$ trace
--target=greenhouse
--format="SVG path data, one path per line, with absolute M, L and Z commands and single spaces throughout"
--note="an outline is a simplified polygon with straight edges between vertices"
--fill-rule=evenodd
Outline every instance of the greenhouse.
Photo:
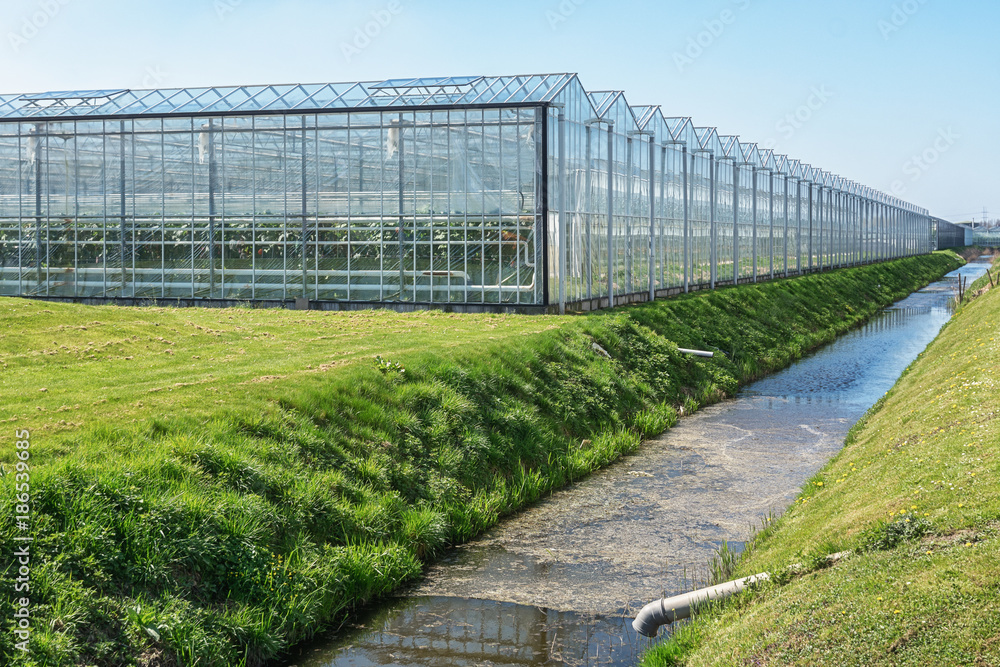
M 503 77 L 458 77 L 357 83 L 156 90 L 95 90 L 0 96 L 0 295 L 89 301 L 202 303 L 269 302 L 324 310 L 372 306 L 541 311 L 596 308 L 739 281 L 753 281 L 928 252 L 935 241 L 929 212 L 789 157 L 662 113 L 658 106 L 632 106 L 622 91 L 587 92 L 574 74 Z

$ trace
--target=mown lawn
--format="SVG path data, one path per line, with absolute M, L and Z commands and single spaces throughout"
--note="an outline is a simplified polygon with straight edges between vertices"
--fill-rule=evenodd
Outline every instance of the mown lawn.
M 39 434 L 77 429 L 88 424 L 105 423 L 124 424 L 143 417 L 206 416 L 219 410 L 218 406 L 268 402 L 273 384 L 290 384 L 360 362 L 367 365 L 375 355 L 397 358 L 427 351 L 443 356 L 463 347 L 474 347 L 538 333 L 559 326 L 571 318 L 506 315 L 461 315 L 430 312 L 403 314 L 376 310 L 353 313 L 330 313 L 242 308 L 219 310 L 206 309 L 89 307 L 6 298 L 0 301 L 0 422 L 26 421 Z

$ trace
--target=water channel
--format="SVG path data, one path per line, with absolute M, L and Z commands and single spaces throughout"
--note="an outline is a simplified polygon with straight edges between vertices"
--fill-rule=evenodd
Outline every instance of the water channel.
M 746 387 L 736 398 L 700 411 L 622 461 L 516 515 L 472 543 L 457 548 L 428 570 L 425 578 L 350 629 L 307 646 L 287 664 L 302 667 L 557 665 L 576 666 L 632 666 L 649 643 L 631 629 L 631 619 L 642 605 L 661 596 L 685 592 L 691 579 L 703 576 L 706 564 L 723 540 L 738 549 L 764 516 L 781 514 L 800 492 L 800 486 L 840 449 L 847 431 L 894 382 L 952 316 L 959 274 L 971 282 L 985 273 L 988 262 L 983 258 L 887 308 L 863 326 L 781 372 Z

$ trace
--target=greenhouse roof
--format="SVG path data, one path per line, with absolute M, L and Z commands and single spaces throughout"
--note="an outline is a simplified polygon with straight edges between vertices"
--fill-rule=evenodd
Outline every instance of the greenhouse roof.
M 163 117 L 174 115 L 317 113 L 322 111 L 378 109 L 414 109 L 436 107 L 471 107 L 551 104 L 581 98 L 596 118 L 634 127 L 633 132 L 646 132 L 657 141 L 685 145 L 690 151 L 711 154 L 717 159 L 733 159 L 738 163 L 785 173 L 802 181 L 828 187 L 834 183 L 832 176 L 797 161 L 765 157 L 755 144 L 732 137 L 720 137 L 715 128 L 696 128 L 689 117 L 664 117 L 660 106 L 631 106 L 622 91 L 586 91 L 576 74 L 565 73 L 491 77 L 477 76 L 391 79 L 382 81 L 315 84 L 301 84 L 135 90 L 123 89 L 60 91 L 25 94 L 0 95 L 0 123 L 45 120 Z M 840 178 L 840 187 L 848 191 L 860 191 L 860 185 Z M 896 198 L 884 196 L 886 200 L 910 207 Z
M 61 91 L 23 95 L 0 95 L 0 120 L 48 118 L 128 116 L 185 114 L 313 111 L 375 107 L 458 105 L 496 105 L 552 102 L 575 77 L 574 73 L 499 77 L 454 77 L 386 80 L 379 82 L 274 85 L 178 89 Z

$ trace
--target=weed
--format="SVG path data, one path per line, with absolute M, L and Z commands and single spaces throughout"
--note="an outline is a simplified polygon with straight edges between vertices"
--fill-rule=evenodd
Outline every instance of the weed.
M 904 542 L 917 540 L 932 531 L 933 525 L 927 519 L 903 515 L 891 522 L 882 522 L 864 531 L 860 540 L 862 549 L 870 551 L 883 551 L 893 549 Z

